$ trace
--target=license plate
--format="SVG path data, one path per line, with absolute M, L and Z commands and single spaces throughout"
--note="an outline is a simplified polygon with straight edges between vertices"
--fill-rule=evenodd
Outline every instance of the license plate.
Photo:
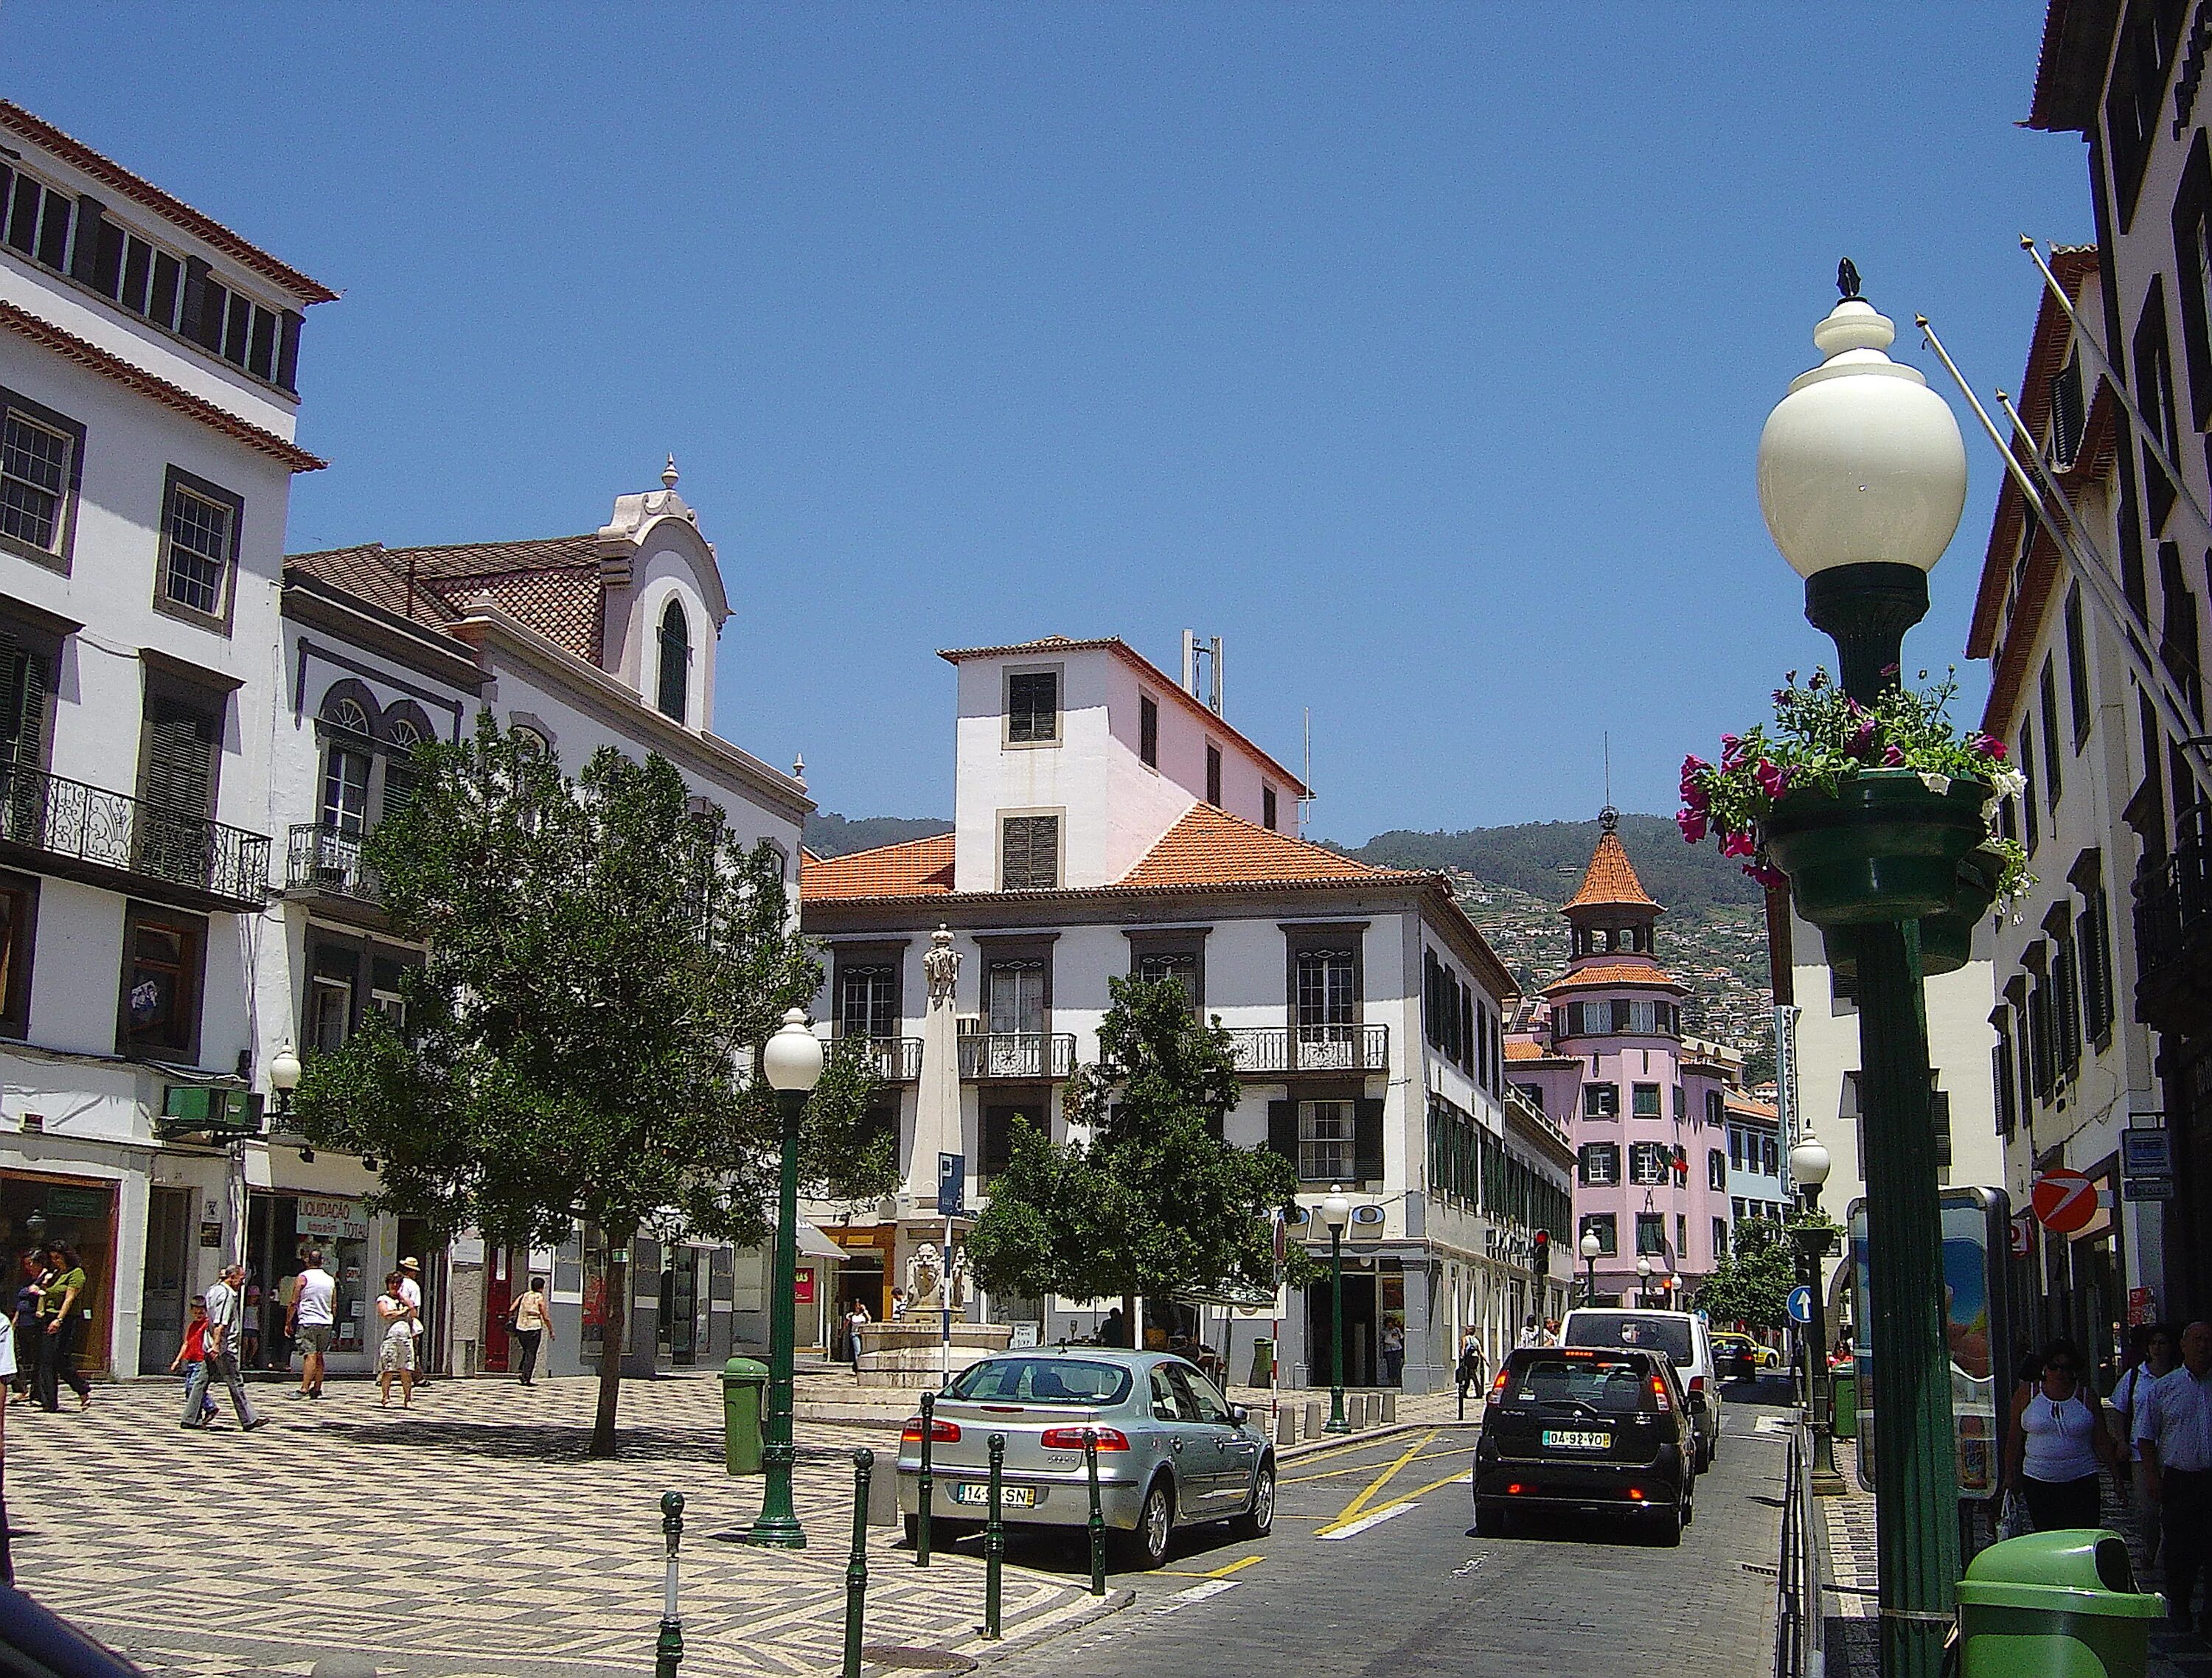
M 989 1500 L 988 1484 L 955 1483 L 951 1493 L 952 1500 L 957 1504 L 988 1506 Z M 1002 1485 L 1000 1492 L 1000 1505 L 1006 1508 L 1034 1506 L 1036 1500 L 1035 1487 Z
M 1546 1429 L 1542 1434 L 1542 1443 L 1547 1447 L 1580 1450 L 1604 1450 L 1608 1448 L 1612 1438 L 1608 1432 Z

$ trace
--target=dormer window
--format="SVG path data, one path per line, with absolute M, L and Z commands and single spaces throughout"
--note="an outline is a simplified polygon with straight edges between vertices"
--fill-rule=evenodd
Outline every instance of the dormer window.
M 1058 741 L 1060 672 L 1055 670 L 1009 672 L 1006 678 L 1006 740 L 1012 745 L 1051 744 Z
M 659 632 L 659 653 L 657 709 L 680 723 L 686 721 L 689 672 L 691 652 L 687 618 L 679 600 L 671 599 L 664 613 Z

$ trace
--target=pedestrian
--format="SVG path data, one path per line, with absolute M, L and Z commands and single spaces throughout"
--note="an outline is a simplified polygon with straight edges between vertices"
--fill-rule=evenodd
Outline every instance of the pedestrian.
M 4 1458 L 5 1403 L 0 1403 L 0 1584 L 13 1587 L 15 1584 L 4 1490 Z M 11 1318 L 0 1318 L 0 1378 L 12 1382 L 18 1375 L 20 1362 L 15 1324 Z
M 1558 1319 L 1546 1319 L 1538 1342 L 1540 1347 L 1555 1348 L 1559 1343 L 1559 1322 Z
M 242 1263 L 223 1267 L 217 1283 L 207 1292 L 204 1304 L 209 1326 L 206 1344 L 207 1377 L 210 1383 L 219 1377 L 226 1385 L 240 1431 L 254 1431 L 268 1420 L 253 1411 L 240 1373 L 239 1354 L 240 1327 L 243 1321 L 246 1270 Z M 182 1425 L 187 1426 L 204 1425 L 187 1419 Z
M 256 1369 L 263 1366 L 263 1327 L 264 1293 L 260 1282 L 249 1269 L 245 1291 L 244 1311 L 240 1344 L 241 1368 Z
M 895 1286 L 892 1291 L 890 1310 L 891 1319 L 895 1321 L 902 1320 L 906 1316 L 908 1310 L 908 1297 L 903 1287 Z
M 860 1328 L 872 1320 L 863 1301 L 857 1296 L 852 1299 L 845 1319 L 848 1335 L 848 1352 L 854 1371 L 858 1376 L 862 1349 Z
M 388 1407 L 392 1382 L 395 1373 L 402 1379 L 403 1408 L 410 1407 L 415 1371 L 416 1307 L 405 1297 L 406 1279 L 401 1270 L 394 1270 L 386 1278 L 386 1290 L 375 1301 L 376 1314 L 383 1329 L 380 1342 L 378 1362 L 381 1407 Z
M 532 1387 L 542 1337 L 549 1341 L 553 1336 L 544 1277 L 533 1277 L 525 1292 L 517 1298 L 511 1310 L 512 1334 L 520 1345 L 520 1384 Z
M 2006 1446 L 2006 1484 L 2024 1497 L 2034 1529 L 2040 1531 L 2094 1528 L 2100 1524 L 2100 1466 L 2118 1469 L 2121 1456 L 2082 1377 L 2083 1359 L 2074 1341 L 2062 1338 L 2052 1341 L 2043 1353 L 2041 1378 L 2036 1385 L 2014 1395 Z
M 209 1329 L 205 1303 L 195 1298 L 188 1303 L 188 1320 L 182 1345 L 169 1372 L 184 1374 L 186 1389 L 182 1421 L 184 1426 L 204 1426 L 213 1419 L 217 1411 L 210 1393 L 206 1343 Z
M 2146 1407 L 2152 1389 L 2173 1370 L 2176 1352 L 2171 1330 L 2161 1324 L 2139 1327 L 2130 1337 L 2130 1361 L 2114 1388 L 2111 1401 L 2119 1418 L 2119 1436 L 2136 1494 L 2141 1547 L 2140 1565 L 2147 1569 L 2156 1561 L 2160 1543 L 2160 1503 L 2148 1490 L 2145 1462 L 2135 1442 L 2135 1421 Z
M 85 1314 L 79 1305 L 88 1281 L 75 1250 L 64 1243 L 53 1243 L 46 1249 L 47 1264 L 54 1274 L 44 1288 L 40 1300 L 39 1402 L 49 1413 L 58 1411 L 58 1387 L 65 1383 L 78 1397 L 80 1411 L 89 1407 L 90 1386 L 75 1367 L 74 1354 Z
M 43 1249 L 26 1249 L 19 1256 L 19 1285 L 13 1309 L 11 1341 L 18 1349 L 18 1369 L 9 1383 L 15 1394 L 12 1402 L 26 1405 L 35 1401 L 36 1351 L 41 1329 L 39 1320 L 40 1298 L 46 1281 L 51 1278 Z
M 1540 1343 L 1539 1318 L 1530 1314 L 1525 1320 L 1523 1327 L 1516 1341 L 1516 1347 L 1522 1348 L 1538 1347 Z
M 296 1398 L 319 1400 L 323 1396 L 325 1358 L 335 1333 L 336 1281 L 324 1268 L 321 1250 L 311 1249 L 307 1253 L 305 1268 L 293 1279 L 291 1302 L 286 1322 L 286 1334 L 301 1348 L 301 1376 Z
M 2169 1623 L 2185 1630 L 2191 1624 L 2191 1605 L 2212 1524 L 2212 1325 L 2200 1320 L 2189 1324 L 2180 1338 L 2181 1365 L 2155 1384 L 2137 1407 L 2134 1438 L 2145 1468 L 2148 1494 L 2160 1500 Z
M 1097 1343 L 1103 1346 L 1119 1347 L 1126 1345 L 1126 1332 L 1123 1312 L 1121 1306 L 1116 1304 L 1109 1312 L 1100 1323 L 1097 1331 Z
M 1406 1347 L 1406 1337 L 1403 1324 L 1394 1316 L 1386 1317 L 1381 1341 L 1384 1385 L 1395 1387 L 1401 1384 Z
M 414 1373 L 418 1377 L 426 1371 L 427 1365 L 422 1338 L 425 1329 L 423 1294 L 420 1283 L 421 1266 L 418 1259 L 410 1256 L 400 1260 L 400 1269 L 403 1274 L 403 1295 L 414 1312 L 411 1332 L 415 1341 Z
M 1460 1402 L 1462 1411 L 1469 1389 L 1481 1387 L 1483 1377 L 1483 1359 L 1476 1334 L 1470 1329 L 1465 1335 L 1455 1372 Z

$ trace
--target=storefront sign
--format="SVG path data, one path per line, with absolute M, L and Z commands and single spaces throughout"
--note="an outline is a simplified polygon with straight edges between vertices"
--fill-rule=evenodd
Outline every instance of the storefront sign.
M 2172 1201 L 2178 1195 L 2175 1180 L 2171 1176 L 2160 1177 L 2130 1178 L 2124 1181 L 2123 1198 L 2130 1202 L 2160 1202 Z
M 2130 1288 L 2128 1295 L 2127 1320 L 2130 1328 L 2155 1321 L 2156 1309 L 2154 1290 L 2147 1286 Z
M 2130 1128 L 2122 1131 L 2122 1173 L 2127 1178 L 2171 1176 L 2173 1172 L 2170 1133 L 2161 1128 Z
M 77 1189 L 48 1185 L 40 1196 L 40 1208 L 49 1218 L 104 1218 L 109 1208 L 109 1191 L 104 1188 Z
M 2032 1188 L 2031 1206 L 2037 1219 L 2046 1229 L 2056 1234 L 2071 1234 L 2083 1230 L 2093 1220 L 2100 1207 L 2094 1181 L 2080 1172 L 2069 1170 L 2051 1170 L 2037 1176 Z
M 222 1229 L 220 1221 L 204 1221 L 200 1224 L 199 1244 L 202 1249 L 221 1249 Z
M 330 1240 L 367 1241 L 368 1232 L 367 1218 L 357 1201 L 338 1198 L 301 1196 L 296 1201 L 296 1228 L 301 1235 Z
M 800 1304 L 811 1304 L 816 1301 L 816 1272 L 811 1268 L 800 1268 L 796 1273 L 794 1288 L 794 1302 Z

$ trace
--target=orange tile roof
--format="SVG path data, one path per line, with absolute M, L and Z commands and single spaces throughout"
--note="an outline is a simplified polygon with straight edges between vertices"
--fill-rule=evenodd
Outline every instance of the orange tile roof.
M 1773 1105 L 1759 1100 L 1745 1093 L 1730 1091 L 1724 1095 L 1724 1105 L 1727 1110 L 1741 1114 L 1748 1117 L 1771 1122 L 1778 1121 L 1778 1110 Z
M 801 858 L 800 897 L 806 901 L 940 895 L 951 892 L 953 880 L 954 836 L 949 833 L 829 859 Z
M 1198 804 L 1187 812 L 1118 884 L 1133 889 L 1341 880 L 1419 881 L 1427 878 L 1419 872 L 1378 868 L 1311 843 L 1281 835 L 1212 806 Z
M 1578 891 L 1565 907 L 1569 909 L 1584 906 L 1625 904 L 1656 908 L 1659 906 L 1645 892 L 1615 831 L 1607 830 L 1601 836 Z
M 1547 995 L 1574 989 L 1628 985 L 1644 985 L 1662 987 L 1686 994 L 1686 988 L 1670 977 L 1654 962 L 1634 959 L 1590 965 L 1572 970 L 1544 989 Z
M 488 595 L 500 609 L 558 646 L 595 666 L 601 664 L 604 597 L 594 535 L 390 550 L 377 543 L 286 556 L 288 567 L 297 568 L 389 611 L 443 631 L 459 621 L 477 598 Z
M 1522 1040 L 1508 1039 L 1504 1045 L 1505 1058 L 1509 1061 L 1531 1061 L 1552 1058 L 1541 1044 Z

